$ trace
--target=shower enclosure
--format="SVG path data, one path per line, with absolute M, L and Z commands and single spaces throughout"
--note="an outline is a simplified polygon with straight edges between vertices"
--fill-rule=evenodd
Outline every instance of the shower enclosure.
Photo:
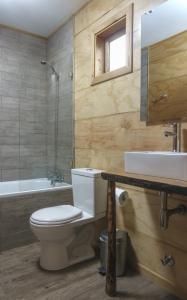
M 74 159 L 73 152 L 73 103 L 72 98 L 73 80 L 71 75 L 73 71 L 73 21 L 70 20 L 47 40 L 36 37 L 9 29 L 0 27 L 0 134 L 0 181 L 6 181 L 50 177 L 61 180 L 63 177 L 65 182 L 70 183 L 70 170 Z
M 56 177 L 61 179 L 63 177 L 65 182 L 70 183 L 71 181 L 71 173 L 70 171 L 73 165 L 74 158 L 73 143 L 74 138 L 73 123 L 73 45 L 73 21 L 71 20 L 64 25 L 62 29 L 58 31 L 48 40 L 47 47 L 47 61 L 49 65 L 47 69 L 47 78 L 48 84 L 47 89 L 48 113 L 47 151 L 48 169 L 48 175 L 56 178 Z
M 73 81 L 71 75 L 73 71 L 73 21 L 70 20 L 47 40 L 36 37 L 9 29 L 0 26 L 0 181 L 2 181 L 0 185 L 0 252 L 12 248 L 31 243 L 34 239 L 29 226 L 29 218 L 32 213 L 40 208 L 62 204 L 71 204 L 73 200 L 71 182 L 71 168 L 74 157 L 73 152 Z M 55 185 L 56 181 L 61 181 L 65 180 Z
M 53 101 L 54 101 L 54 126 L 54 167 L 52 171 L 48 173 L 48 177 L 51 182 L 51 185 L 55 186 L 55 184 L 59 182 L 63 182 L 64 179 L 61 173 L 58 169 L 57 163 L 58 157 L 58 149 L 59 125 L 59 115 L 60 91 L 60 76 L 56 71 L 53 65 L 49 64 L 46 60 L 41 60 L 41 64 L 43 65 L 47 65 L 52 72 L 53 76 L 54 74 L 55 82 L 55 93 Z

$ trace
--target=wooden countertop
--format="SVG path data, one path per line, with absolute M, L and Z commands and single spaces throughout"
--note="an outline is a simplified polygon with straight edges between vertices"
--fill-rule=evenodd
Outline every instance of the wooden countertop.
M 116 173 L 112 171 L 106 171 L 101 174 L 102 178 L 106 180 L 122 183 L 129 185 L 155 190 L 167 192 L 168 193 L 186 195 L 187 197 L 187 181 L 178 180 L 162 178 L 158 177 L 154 177 L 137 174 L 132 174 L 123 172 L 119 173 Z

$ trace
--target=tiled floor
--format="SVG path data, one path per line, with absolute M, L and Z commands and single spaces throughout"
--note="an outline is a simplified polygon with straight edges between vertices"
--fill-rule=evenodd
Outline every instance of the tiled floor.
M 31 245 L 4 252 L 0 256 L 0 300 L 69 300 L 73 299 L 80 300 L 102 300 L 111 299 L 110 297 L 106 296 L 104 291 L 105 285 L 105 278 L 98 274 L 97 270 L 98 266 L 98 261 L 94 260 L 71 267 L 64 271 L 56 272 L 46 272 L 39 269 L 37 262 L 39 255 L 39 248 L 38 244 Z M 165 291 L 161 290 L 158 286 L 141 276 L 137 275 L 135 276 L 126 276 L 118 279 L 118 296 L 114 299 L 141 300 L 177 300 L 178 298 L 170 295 Z

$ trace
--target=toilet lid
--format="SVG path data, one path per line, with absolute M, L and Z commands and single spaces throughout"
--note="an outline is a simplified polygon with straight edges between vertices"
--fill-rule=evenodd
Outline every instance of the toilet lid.
M 58 224 L 67 223 L 79 218 L 81 218 L 82 214 L 82 210 L 73 206 L 69 205 L 59 205 L 61 206 L 57 206 L 45 208 L 39 210 L 33 213 L 30 219 L 31 221 L 32 222 L 36 224 Z

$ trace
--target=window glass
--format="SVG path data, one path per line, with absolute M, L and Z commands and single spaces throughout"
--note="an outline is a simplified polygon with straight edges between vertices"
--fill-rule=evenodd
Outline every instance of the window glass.
M 126 41 L 126 34 L 124 34 L 109 42 L 109 71 L 113 71 L 120 68 L 127 66 L 127 55 L 126 50 L 127 52 Z

